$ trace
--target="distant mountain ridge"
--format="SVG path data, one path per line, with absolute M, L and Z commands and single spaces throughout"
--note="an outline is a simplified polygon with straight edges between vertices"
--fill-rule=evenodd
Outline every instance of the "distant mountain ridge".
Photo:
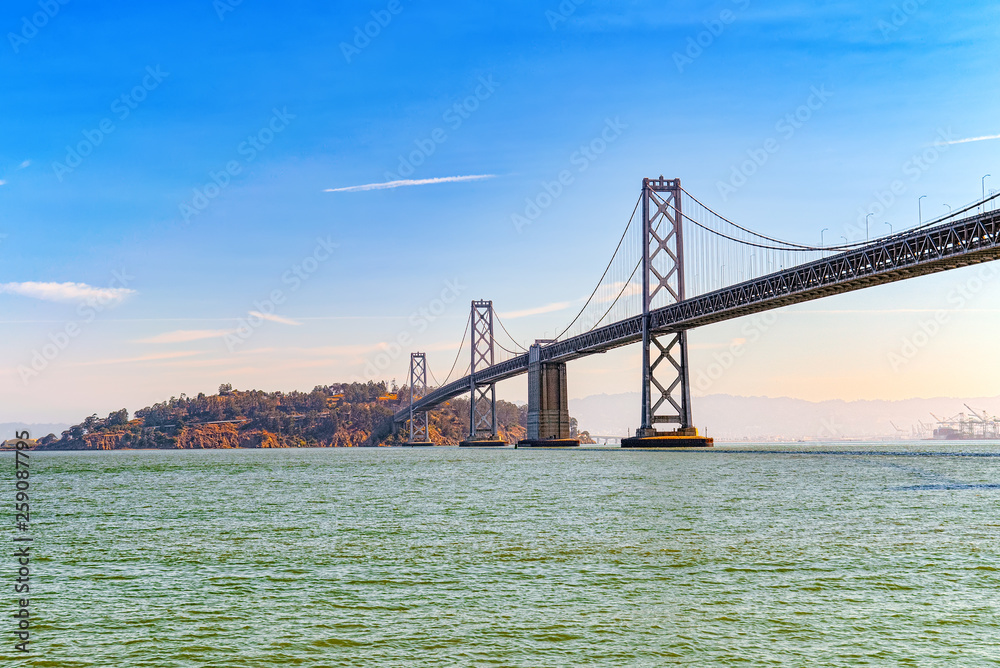
M 963 412 L 968 413 L 967 404 L 977 411 L 994 415 L 1000 413 L 1000 397 L 953 398 L 949 397 L 896 400 L 831 400 L 816 402 L 791 398 L 751 397 L 717 394 L 693 398 L 694 423 L 703 431 L 716 438 L 732 440 L 768 440 L 781 439 L 828 440 L 874 438 L 910 438 L 914 427 L 923 422 L 926 426 L 934 423 L 933 412 L 941 419 Z M 570 413 L 579 420 L 580 428 L 596 435 L 631 435 L 639 422 L 640 396 L 638 392 L 609 395 L 594 395 L 569 401 Z M 903 431 L 897 433 L 893 423 Z
M 52 434 L 58 435 L 70 428 L 71 425 L 59 423 L 33 423 L 12 422 L 8 423 L 0 423 L 0 440 L 15 438 L 15 433 L 27 430 L 31 438 L 36 439 Z

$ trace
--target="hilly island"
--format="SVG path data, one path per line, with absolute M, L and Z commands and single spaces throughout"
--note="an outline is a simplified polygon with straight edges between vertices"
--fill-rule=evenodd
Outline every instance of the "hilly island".
M 268 392 L 257 390 L 237 390 L 226 384 L 221 385 L 217 395 L 188 397 L 184 394 L 136 411 L 131 418 L 126 408 L 113 412 L 104 418 L 92 415 L 58 435 L 50 434 L 38 439 L 38 449 L 57 450 L 266 448 L 337 447 L 359 447 L 401 444 L 409 434 L 392 432 L 393 413 L 409 403 L 409 388 L 387 387 L 385 383 L 369 381 L 316 386 L 311 392 Z M 469 402 L 457 397 L 430 412 L 430 437 L 438 445 L 455 445 L 469 433 Z M 509 443 L 526 437 L 527 408 L 498 399 L 496 407 L 498 435 Z

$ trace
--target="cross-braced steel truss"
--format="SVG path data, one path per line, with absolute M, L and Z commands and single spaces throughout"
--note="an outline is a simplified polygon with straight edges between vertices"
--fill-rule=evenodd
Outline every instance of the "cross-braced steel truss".
M 644 259 L 648 268 L 646 299 L 648 310 L 683 300 L 684 285 L 683 274 L 683 241 L 681 219 L 680 180 L 665 180 L 661 175 L 660 179 L 643 179 L 643 211 L 646 246 Z
M 683 230 L 681 211 L 681 189 L 679 179 L 664 179 L 661 175 L 660 179 L 644 179 L 641 199 L 644 243 L 643 250 L 643 305 L 642 326 L 643 348 L 642 413 L 641 426 L 637 432 L 638 436 L 654 435 L 654 424 L 676 423 L 683 429 L 691 426 L 687 346 L 686 331 L 658 335 L 651 330 L 650 313 L 655 309 L 684 300 Z M 650 359 L 651 347 L 655 347 L 657 354 L 655 360 Z M 660 395 L 654 399 L 651 395 L 654 388 Z
M 488 368 L 494 366 L 494 341 L 492 301 L 472 301 L 471 324 L 470 420 L 469 440 L 497 439 L 495 397 L 495 383 L 477 383 L 475 376 L 477 370 Z
M 650 339 L 658 354 L 649 368 L 649 384 L 661 393 L 650 407 L 651 424 L 676 423 L 682 428 L 691 426 L 690 417 L 686 346 L 687 348 L 686 331 L 662 335 L 651 335 Z M 666 367 L 658 374 L 657 369 L 661 366 Z
M 410 394 L 409 417 L 410 436 L 409 443 L 424 443 L 429 442 L 429 418 L 427 410 L 414 410 L 414 403 L 427 394 L 427 370 L 425 353 L 421 352 L 411 353 L 409 378 Z

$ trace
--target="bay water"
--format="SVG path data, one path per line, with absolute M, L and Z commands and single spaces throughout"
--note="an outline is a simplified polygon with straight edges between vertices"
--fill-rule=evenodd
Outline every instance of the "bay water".
M 14 652 L 14 619 L 4 613 L 0 662 L 5 666 L 112 667 L 419 666 L 768 666 L 1000 666 L 1000 444 L 952 443 L 741 445 L 694 451 L 399 449 L 207 450 L 32 453 L 32 653 Z M 14 612 L 14 561 L 9 547 L 0 558 L 5 609 Z M 1 455 L 6 513 L 13 521 L 13 455 Z

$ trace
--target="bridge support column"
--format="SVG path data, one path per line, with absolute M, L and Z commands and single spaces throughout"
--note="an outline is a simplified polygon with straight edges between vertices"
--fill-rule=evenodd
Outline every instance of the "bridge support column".
M 425 352 L 411 353 L 410 360 L 409 383 L 410 398 L 409 405 L 409 440 L 403 445 L 411 447 L 433 446 L 429 436 L 429 416 L 427 411 L 414 411 L 413 404 L 427 393 L 427 369 Z
M 518 442 L 517 447 L 570 447 L 579 446 L 579 440 L 571 438 L 567 391 L 567 375 L 565 363 L 544 363 L 540 361 L 540 343 L 536 342 L 529 349 L 527 438 Z
M 642 404 L 641 424 L 634 438 L 623 439 L 621 447 L 703 447 L 712 445 L 712 439 L 700 437 L 692 423 L 686 331 L 668 332 L 654 332 L 650 319 L 650 310 L 685 300 L 685 287 L 681 187 L 679 179 L 664 179 L 661 175 L 658 179 L 644 179 L 642 186 L 643 259 Z M 667 432 L 657 431 L 656 424 L 677 424 L 676 430 Z M 655 359 L 650 358 L 655 347 Z
M 462 447 L 486 447 L 505 446 L 506 442 L 498 438 L 496 420 L 495 383 L 483 383 L 477 384 L 475 376 L 478 369 L 486 368 L 494 365 L 494 338 L 492 301 L 477 300 L 471 302 L 471 352 L 470 381 L 470 431 L 467 439 L 458 443 Z

